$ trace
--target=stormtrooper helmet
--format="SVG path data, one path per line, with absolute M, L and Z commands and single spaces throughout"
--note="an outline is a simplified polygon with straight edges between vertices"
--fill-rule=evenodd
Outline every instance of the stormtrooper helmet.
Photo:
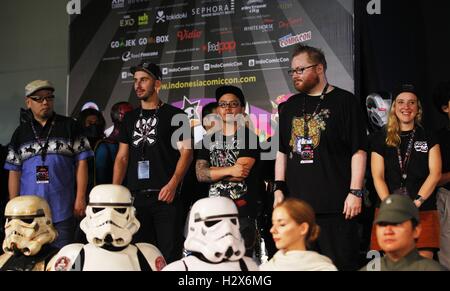
M 370 123 L 376 128 L 381 128 L 387 124 L 390 107 L 392 103 L 392 98 L 390 93 L 382 92 L 374 93 L 369 95 L 366 99 L 366 106 Z
M 140 224 L 135 215 L 135 209 L 132 204 L 132 197 L 130 191 L 125 187 L 118 185 L 100 185 L 93 188 L 89 196 L 89 203 L 86 210 L 86 217 L 80 222 L 80 228 L 85 232 L 88 242 L 93 244 L 98 247 L 109 248 L 123 248 L 130 244 L 133 235 L 138 231 Z
M 43 198 L 33 195 L 17 196 L 7 203 L 5 210 L 5 238 L 3 244 L 3 249 L 5 253 L 9 253 L 20 252 L 27 256 L 33 256 L 38 254 L 44 244 L 49 244 L 55 240 L 57 236 L 57 232 L 52 223 L 51 212 L 49 205 Z
M 237 207 L 231 199 L 224 197 L 212 197 L 198 200 L 192 207 L 190 214 L 187 239 L 184 244 L 186 250 L 200 253 L 209 261 L 213 263 L 219 263 L 226 260 L 232 261 L 236 261 L 242 258 L 245 254 L 245 246 L 239 230 L 239 223 Z

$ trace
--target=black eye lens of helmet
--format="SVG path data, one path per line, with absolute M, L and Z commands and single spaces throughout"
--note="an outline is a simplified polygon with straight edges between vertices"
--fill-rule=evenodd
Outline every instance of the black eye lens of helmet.
M 205 221 L 205 224 L 208 228 L 213 226 L 220 222 L 220 220 L 211 220 L 209 221 Z
M 235 225 L 237 225 L 237 219 L 235 218 L 230 220 L 232 221 L 231 222 Z
M 115 210 L 116 211 L 121 214 L 125 214 L 127 209 L 128 208 L 114 208 Z
M 92 207 L 92 210 L 94 214 L 99 212 L 105 209 L 105 208 L 94 207 L 93 209 Z
M 34 219 L 20 219 L 21 221 L 27 224 L 29 224 L 33 223 Z

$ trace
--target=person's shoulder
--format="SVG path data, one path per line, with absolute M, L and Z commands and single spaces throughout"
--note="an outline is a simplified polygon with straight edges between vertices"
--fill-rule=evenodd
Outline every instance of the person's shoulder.
M 352 93 L 351 92 L 346 90 L 339 87 L 334 86 L 332 91 L 329 93 L 328 94 L 334 98 L 339 98 L 343 100 L 345 100 L 349 102 L 352 102 L 356 100 L 356 96 Z
M 187 115 L 183 110 L 179 108 L 168 103 L 164 103 L 164 105 L 160 108 L 162 108 L 173 115 L 178 114 L 183 114 Z
M 259 270 L 258 266 L 254 260 L 252 258 L 248 257 L 244 257 L 241 259 L 243 259 L 248 269 L 248 271 L 255 271 Z
M 414 269 L 426 271 L 448 271 L 447 269 L 436 261 L 422 257 L 416 261 Z

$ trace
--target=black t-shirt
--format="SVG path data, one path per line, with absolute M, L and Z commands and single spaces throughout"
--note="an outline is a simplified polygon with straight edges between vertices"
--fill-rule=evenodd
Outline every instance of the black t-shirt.
M 161 189 L 167 184 L 174 174 L 180 155 L 179 150 L 173 146 L 171 141 L 173 136 L 174 142 L 190 139 L 190 133 L 189 122 L 186 114 L 181 110 L 168 104 L 164 104 L 157 110 L 142 110 L 142 118 L 140 117 L 141 111 L 140 107 L 126 114 L 120 130 L 119 141 L 129 145 L 129 158 L 127 172 L 127 186 L 132 191 L 150 189 Z M 149 161 L 150 172 L 149 179 L 138 179 L 138 165 L 139 161 Z M 172 125 L 172 119 L 175 115 L 184 121 L 176 125 Z M 184 135 L 174 135 L 175 131 L 179 132 L 178 128 L 183 130 Z
M 439 140 L 442 158 L 442 173 L 446 173 L 450 172 L 450 127 L 448 127 L 441 129 L 437 134 Z M 443 186 L 447 189 L 450 190 L 450 183 L 448 183 Z
M 411 156 L 407 166 L 407 171 L 406 188 L 411 199 L 415 199 L 421 187 L 429 175 L 429 151 L 438 143 L 436 138 L 421 127 L 417 127 L 414 140 Z M 371 146 L 371 151 L 376 152 L 384 158 L 385 174 L 385 181 L 391 194 L 401 187 L 401 172 L 398 158 L 397 149 L 386 145 L 386 130 L 382 130 L 374 134 Z M 410 132 L 401 132 L 401 143 L 400 150 L 403 159 L 405 155 L 410 138 Z M 419 210 L 436 210 L 436 196 L 434 192 L 425 202 Z
M 316 96 L 311 96 L 301 93 L 292 97 L 280 107 L 279 113 L 280 151 L 287 155 L 286 180 L 290 196 L 302 199 L 311 204 L 317 214 L 325 214 L 342 213 L 345 200 L 350 190 L 351 176 L 351 158 L 359 150 L 366 150 L 367 144 L 367 139 L 365 127 L 358 101 L 353 94 L 336 87 L 335 89 L 326 95 L 318 110 L 316 110 L 320 98 Z M 301 164 L 301 156 L 298 152 L 298 143 L 304 135 L 304 111 L 306 102 L 306 112 L 309 129 L 309 135 L 312 139 L 314 151 L 313 163 Z M 310 118 L 315 111 L 314 117 Z
M 229 167 L 234 165 L 239 158 L 246 157 L 255 158 L 255 163 L 247 178 L 241 182 L 231 182 L 223 180 L 211 184 L 209 188 L 209 196 L 212 197 L 224 196 L 229 197 L 235 201 L 238 207 L 240 217 L 256 217 L 258 197 L 259 193 L 258 181 L 259 169 L 258 165 L 260 157 L 260 149 L 258 137 L 246 127 L 241 127 L 234 136 L 225 136 L 220 132 L 207 135 L 204 137 L 202 147 L 198 153 L 197 160 L 204 160 L 208 161 L 211 167 Z

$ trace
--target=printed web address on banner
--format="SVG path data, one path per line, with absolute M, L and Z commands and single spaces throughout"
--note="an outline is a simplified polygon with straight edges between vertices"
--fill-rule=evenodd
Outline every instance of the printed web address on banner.
M 257 76 L 249 76 L 247 77 L 224 78 L 220 78 L 209 80 L 196 80 L 187 82 L 172 82 L 164 83 L 160 86 L 162 90 L 180 89 L 188 88 L 207 87 L 215 86 L 232 85 L 250 83 L 257 83 Z

